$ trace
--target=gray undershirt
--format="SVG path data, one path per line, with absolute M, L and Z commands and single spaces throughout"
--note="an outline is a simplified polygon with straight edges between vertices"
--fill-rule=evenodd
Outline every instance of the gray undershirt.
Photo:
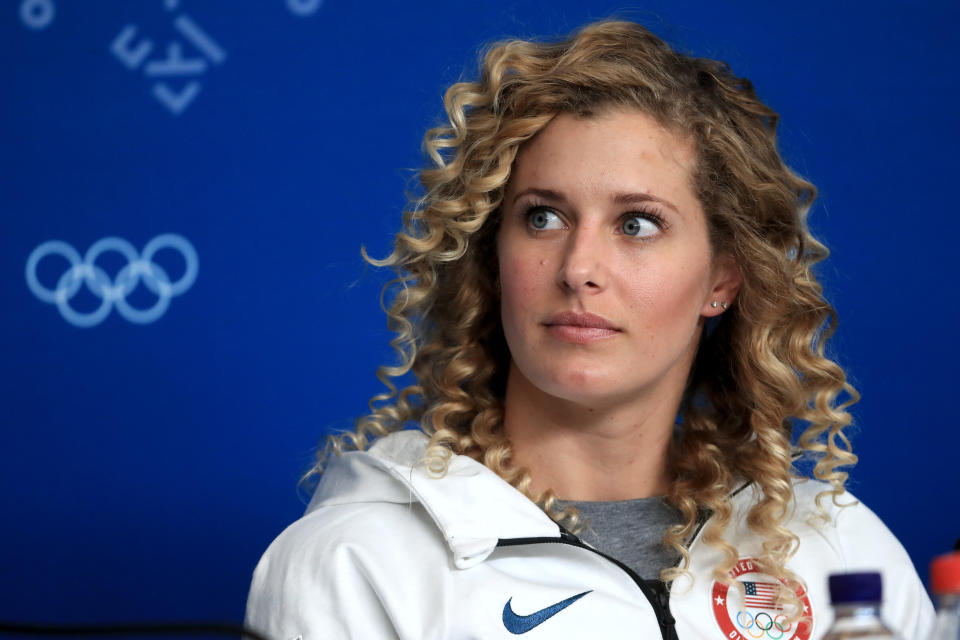
M 662 538 L 668 527 L 682 522 L 680 512 L 669 504 L 661 496 L 628 500 L 604 502 L 583 502 L 557 501 L 558 507 L 575 506 L 588 523 L 577 535 L 581 540 L 625 564 L 646 580 L 656 578 L 662 569 L 676 565 L 680 559 L 680 555 L 662 544 Z

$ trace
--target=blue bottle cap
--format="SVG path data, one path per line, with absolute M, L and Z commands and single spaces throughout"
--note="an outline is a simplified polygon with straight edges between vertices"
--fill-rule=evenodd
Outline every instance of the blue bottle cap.
M 880 602 L 882 598 L 882 581 L 880 572 L 858 572 L 854 573 L 833 574 L 829 576 L 829 588 L 832 605 L 863 602 Z

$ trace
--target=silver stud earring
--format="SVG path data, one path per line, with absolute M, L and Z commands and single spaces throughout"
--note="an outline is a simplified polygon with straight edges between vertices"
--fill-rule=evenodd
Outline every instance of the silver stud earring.
M 726 301 L 724 301 L 720 303 L 721 308 L 725 310 L 726 309 L 727 309 L 729 305 L 728 304 Z
M 718 301 L 715 300 L 711 302 L 710 305 L 713 308 L 717 308 L 718 304 Z

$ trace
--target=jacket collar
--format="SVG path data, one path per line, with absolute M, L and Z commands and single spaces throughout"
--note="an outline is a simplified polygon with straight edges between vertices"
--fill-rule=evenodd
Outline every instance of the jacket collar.
M 306 511 L 311 512 L 325 506 L 348 504 L 387 502 L 401 504 L 421 503 L 446 540 L 458 568 L 467 568 L 483 562 L 496 547 L 499 540 L 521 538 L 561 538 L 561 529 L 539 507 L 484 465 L 466 456 L 452 455 L 447 473 L 440 479 L 429 474 L 423 463 L 429 437 L 418 429 L 392 433 L 377 440 L 368 451 L 350 452 L 330 459 Z M 746 491 L 752 485 L 742 481 L 730 495 L 734 508 L 747 510 L 757 499 L 756 492 Z M 705 514 L 693 537 L 695 540 L 710 514 Z
M 325 506 L 367 502 L 420 503 L 435 522 L 451 550 L 457 568 L 466 568 L 480 563 L 492 553 L 501 538 L 560 537 L 560 528 L 539 507 L 484 465 L 466 456 L 455 455 L 451 459 L 447 473 L 439 480 L 428 473 L 423 463 L 428 437 L 420 431 L 407 430 L 393 433 L 380 439 L 367 451 L 347 453 L 330 461 L 307 509 L 308 513 Z

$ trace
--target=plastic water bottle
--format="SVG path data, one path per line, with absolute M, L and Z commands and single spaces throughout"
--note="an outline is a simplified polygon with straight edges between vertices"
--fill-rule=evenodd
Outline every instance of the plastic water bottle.
M 858 573 L 834 574 L 829 577 L 829 588 L 835 615 L 834 622 L 822 640 L 844 640 L 848 639 L 869 640 L 900 640 L 898 636 L 881 621 L 880 608 L 882 600 L 882 576 L 876 572 Z
M 960 640 L 960 551 L 940 556 L 934 559 L 931 565 L 931 589 L 937 597 L 937 616 L 933 631 L 928 640 Z

